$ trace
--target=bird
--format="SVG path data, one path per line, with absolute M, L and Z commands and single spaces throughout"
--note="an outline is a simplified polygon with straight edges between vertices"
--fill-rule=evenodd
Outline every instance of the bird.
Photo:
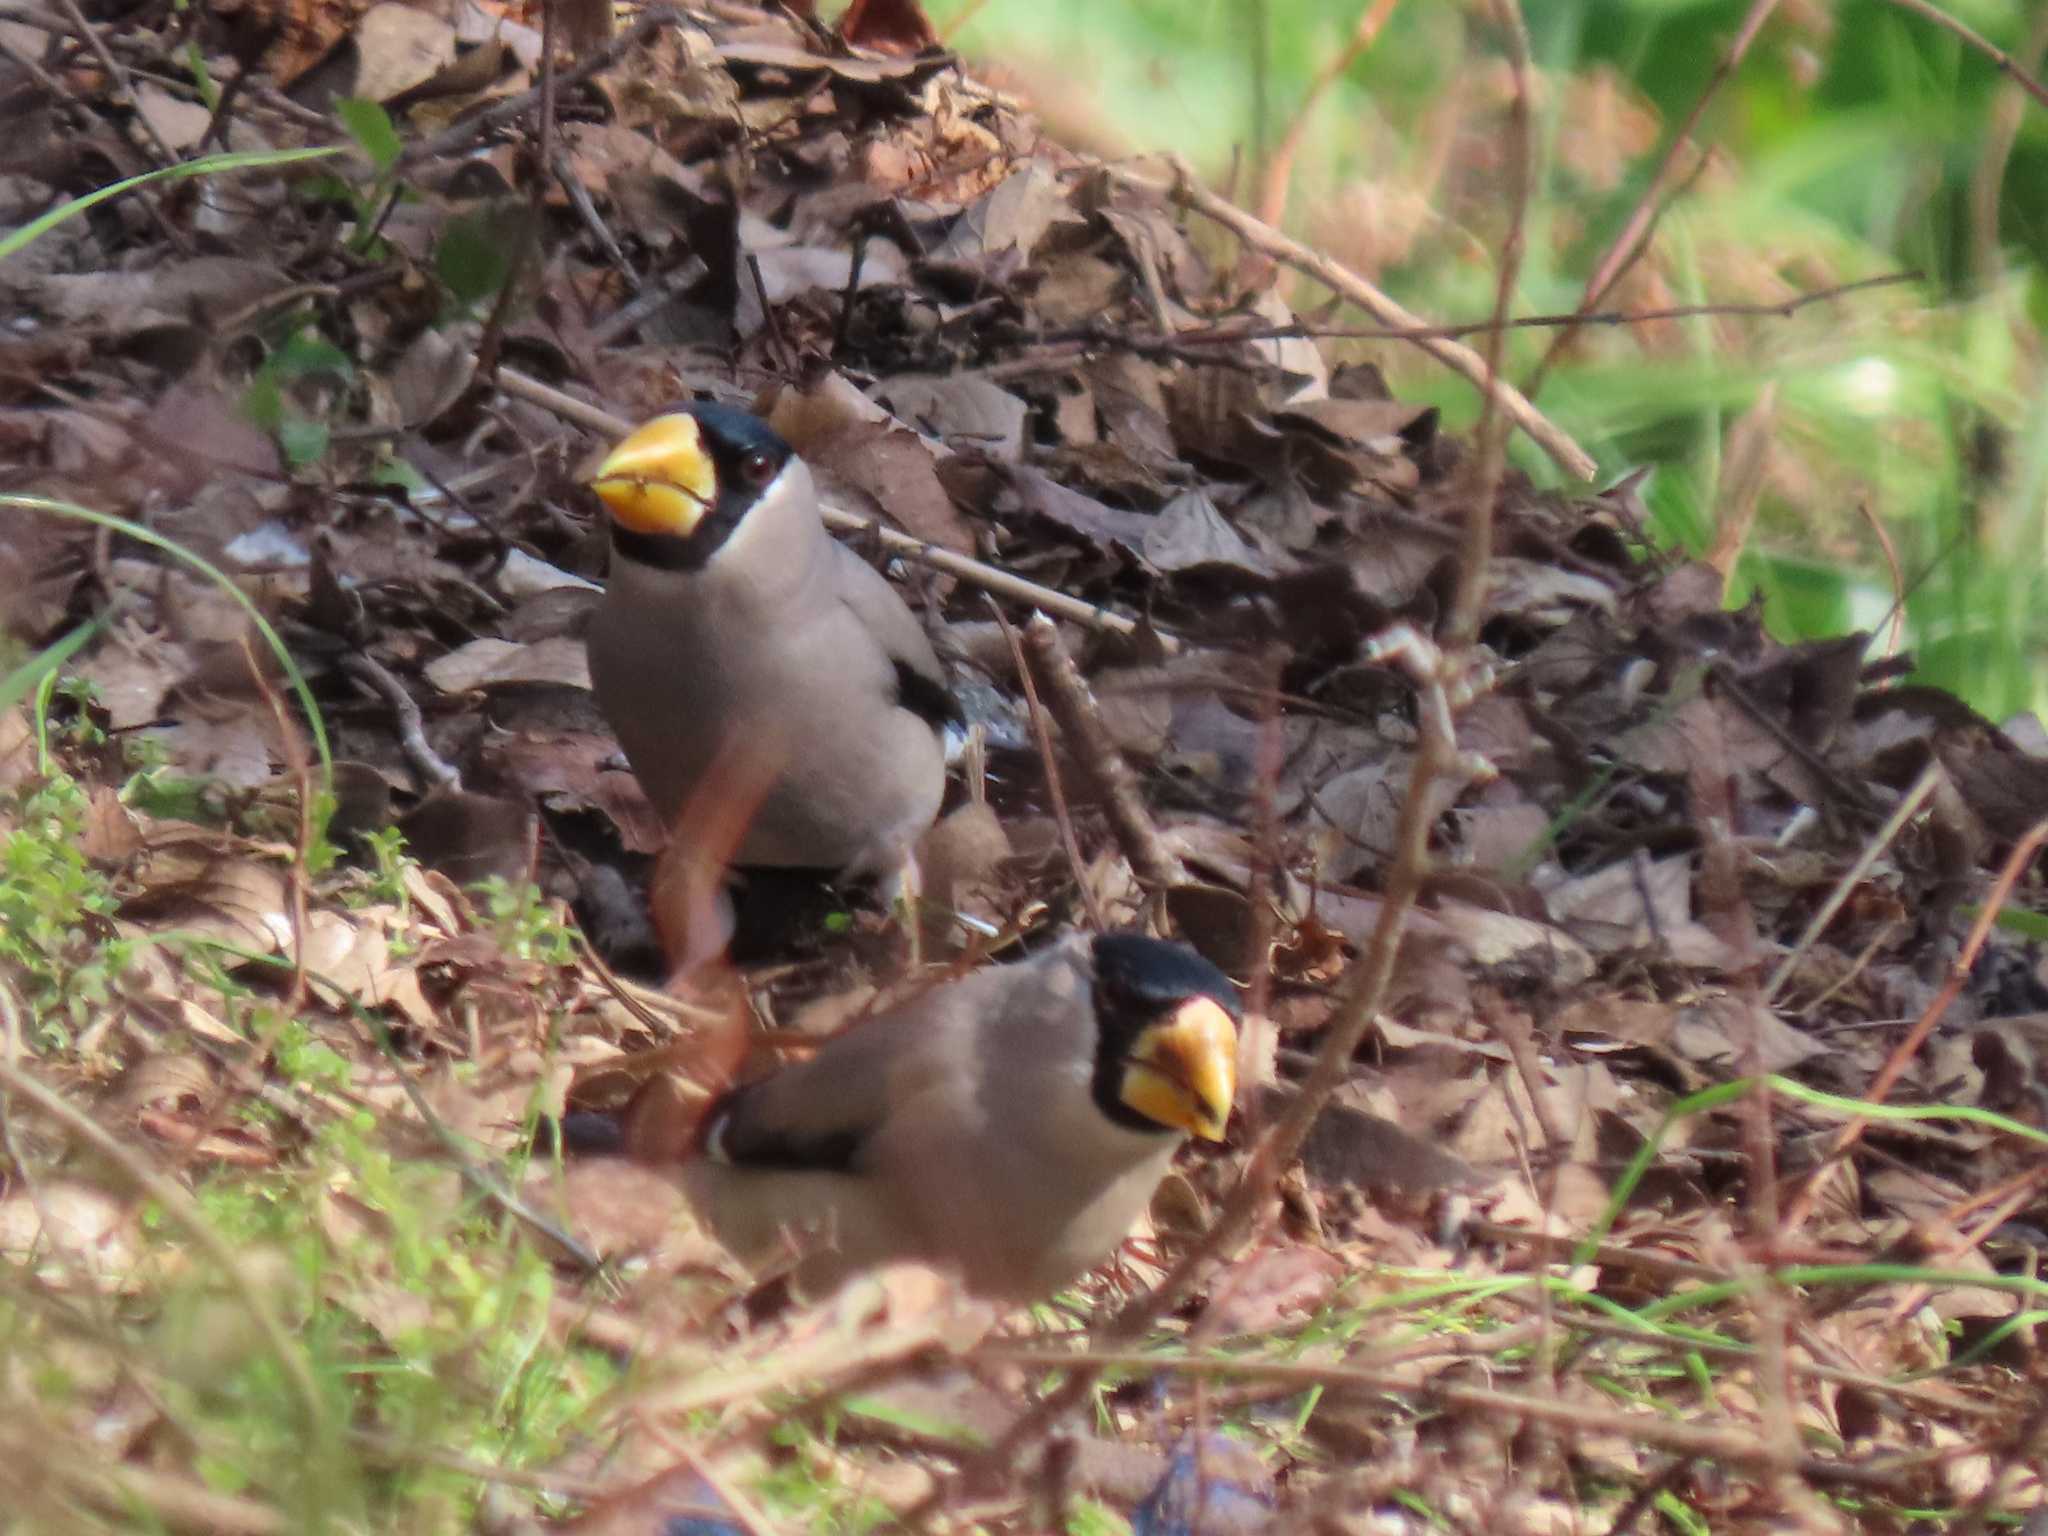
M 765 420 L 729 405 L 699 401 L 664 410 L 625 437 L 604 458 L 589 483 L 609 514 L 610 577 L 585 639 L 595 696 L 652 806 L 672 832 L 699 794 L 740 784 L 756 800 L 731 858 L 740 867 L 829 871 L 839 881 L 893 877 L 940 810 L 945 785 L 944 726 L 960 712 L 930 640 L 889 580 L 826 531 L 811 470 Z
M 1235 1095 L 1238 1000 L 1227 976 L 1186 946 L 1137 934 L 1072 931 L 1021 962 L 985 966 L 829 1038 L 810 1058 L 723 1092 L 698 1123 L 694 1145 L 672 1168 L 702 1225 L 757 1275 L 793 1263 L 797 1289 L 823 1296 L 858 1273 L 905 1260 L 952 1272 L 975 1297 L 1020 1303 L 1042 1299 L 1103 1261 L 1129 1233 L 1187 1136 L 1223 1140 Z

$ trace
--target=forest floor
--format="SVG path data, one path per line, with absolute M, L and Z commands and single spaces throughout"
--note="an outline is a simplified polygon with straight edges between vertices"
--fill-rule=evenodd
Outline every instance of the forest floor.
M 482 4 L 76 10 L 0 12 L 0 314 L 0 1023 L 0 1246 L 0 1484 L 19 1530 L 990 1531 L 2033 1529 L 2045 1514 L 2048 984 L 2038 954 L 2048 738 L 1913 685 L 1880 634 L 1788 647 L 1722 601 L 1726 569 L 1654 547 L 1631 479 L 1569 495 L 1501 465 L 1498 431 L 1579 484 L 1590 462 L 1505 388 L 1474 442 L 1388 395 L 1369 341 L 1326 342 L 1279 297 L 1299 252 L 1163 166 L 1107 166 L 1047 143 L 1020 106 L 926 49 L 913 6 L 857 5 L 839 30 L 734 3 L 644 13 L 605 43 L 559 7 L 581 57 L 542 80 L 540 34 Z M 1183 936 L 1245 985 L 1255 1019 L 1231 1142 L 1189 1152 L 1116 1262 L 1055 1302 L 1005 1317 L 894 1271 L 807 1306 L 753 1284 L 696 1235 L 658 1171 L 537 1153 L 542 1118 L 672 1076 L 687 1102 L 728 1073 L 735 1029 L 821 1034 L 946 971 L 995 962 L 1064 926 L 1144 923 Z M 979 728 L 929 845 L 916 941 L 899 915 L 833 904 L 790 925 L 768 959 L 663 990 L 644 888 L 663 836 L 591 700 L 580 635 L 604 569 L 602 520 L 580 477 L 622 426 L 692 394 L 758 407 L 808 460 L 854 547 L 886 567 L 928 624 Z M 1480 357 L 1440 337 L 1424 344 L 1483 386 Z M 29 221 L 134 177 L 122 195 Z

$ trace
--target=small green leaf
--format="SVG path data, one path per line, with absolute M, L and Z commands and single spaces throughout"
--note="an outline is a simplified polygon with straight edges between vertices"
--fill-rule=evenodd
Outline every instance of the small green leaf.
M 435 273 L 457 301 L 465 305 L 476 304 L 494 295 L 509 277 L 512 249 L 499 220 L 486 213 L 462 215 L 449 221 L 435 250 Z
M 281 387 L 274 373 L 266 369 L 253 378 L 242 397 L 242 410 L 251 423 L 263 431 L 276 433 L 284 422 L 284 407 Z
M 372 483 L 400 488 L 410 492 L 419 492 L 428 489 L 430 482 L 413 466 L 408 462 L 388 456 L 379 458 L 369 477 Z
M 330 173 L 309 174 L 294 184 L 293 195 L 298 201 L 314 203 L 337 203 L 359 208 L 362 200 L 356 187 L 344 178 Z
M 355 98 L 345 98 L 334 102 L 334 113 L 372 162 L 380 174 L 391 170 L 403 151 L 402 141 L 385 109 L 374 101 Z
M 295 467 L 302 467 L 319 461 L 327 453 L 331 433 L 325 422 L 288 416 L 276 429 L 279 443 L 289 462 Z
M 347 354 L 315 333 L 299 329 L 273 352 L 264 371 L 279 379 L 296 380 L 324 373 L 334 374 L 344 381 L 353 377 L 353 365 Z

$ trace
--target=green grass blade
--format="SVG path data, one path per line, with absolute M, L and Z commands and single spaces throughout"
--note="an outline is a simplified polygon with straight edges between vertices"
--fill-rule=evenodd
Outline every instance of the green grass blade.
M 320 767 L 320 791 L 324 797 L 332 794 L 333 770 L 331 752 L 321 712 L 299 667 L 272 625 L 229 575 L 208 561 L 150 529 L 125 518 L 70 503 L 42 497 L 10 493 L 0 495 L 0 506 L 53 513 L 110 529 L 175 557 L 215 584 L 244 610 L 277 660 L 306 715 Z
M 0 710 L 7 709 L 36 690 L 40 683 L 99 633 L 111 618 L 111 609 L 81 625 L 0 679 Z
M 336 147 L 314 147 L 291 150 L 234 152 L 213 155 L 124 178 L 51 209 L 0 239 L 0 260 L 4 260 L 42 236 L 58 224 L 95 206 L 150 182 L 252 169 L 271 168 L 339 154 Z
M 1952 1120 L 1972 1123 L 2048 1146 L 2048 1133 L 1997 1113 L 1972 1106 L 1875 1104 L 1819 1091 L 1778 1075 L 1719 1084 L 1676 1102 L 1624 1171 L 1607 1207 L 1575 1254 L 1574 1263 L 1591 1263 L 1598 1245 L 1612 1228 L 1673 1127 L 1687 1117 L 1737 1101 L 1764 1083 L 1774 1092 L 1816 1108 L 1878 1121 Z

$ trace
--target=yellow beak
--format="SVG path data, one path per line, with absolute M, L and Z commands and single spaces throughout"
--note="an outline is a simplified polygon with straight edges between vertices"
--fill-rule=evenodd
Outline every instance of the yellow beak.
M 689 537 L 717 496 L 717 477 L 695 418 L 676 412 L 654 418 L 626 437 L 604 461 L 590 483 L 619 525 L 634 532 Z
M 1228 1013 L 1211 997 L 1188 998 L 1172 1014 L 1144 1029 L 1125 1063 L 1119 1094 L 1126 1106 L 1158 1123 L 1210 1140 L 1222 1140 L 1234 1101 L 1237 1034 Z

